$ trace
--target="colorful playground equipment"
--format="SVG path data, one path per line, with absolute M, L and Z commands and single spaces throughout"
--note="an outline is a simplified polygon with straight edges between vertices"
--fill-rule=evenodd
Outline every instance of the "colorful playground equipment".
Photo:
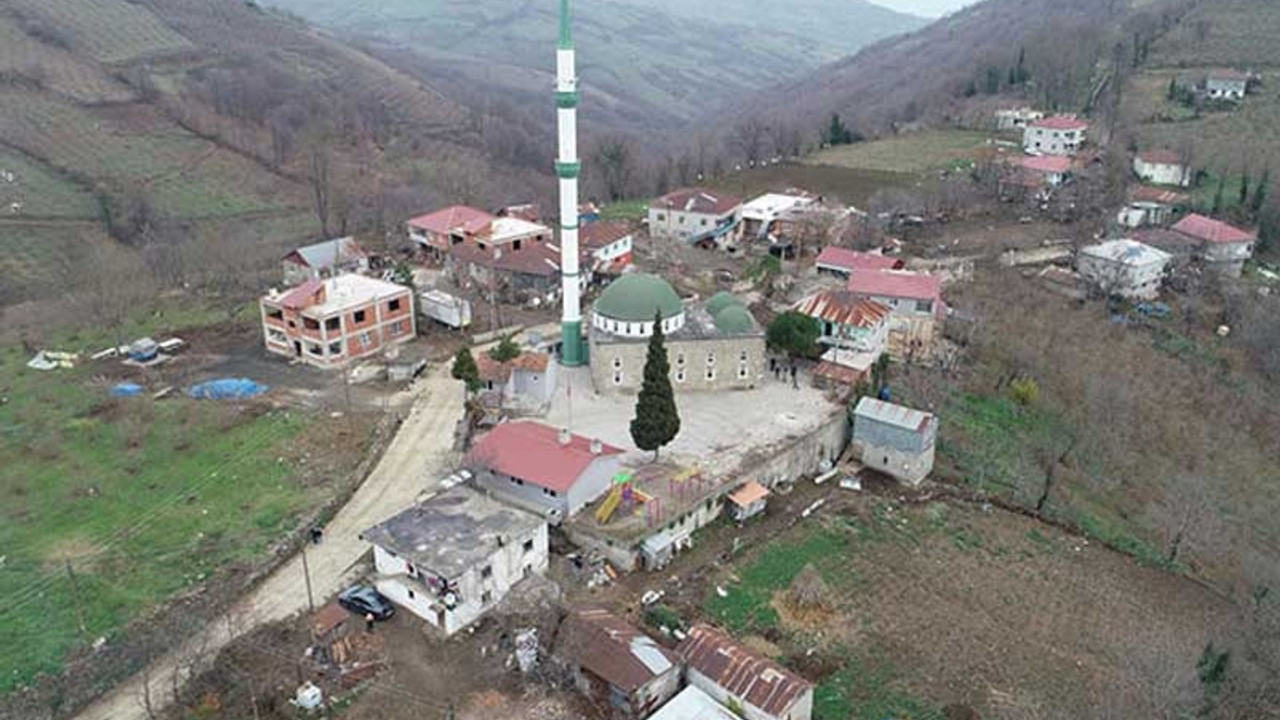
M 607 524 L 622 505 L 632 509 L 638 504 L 644 504 L 654 500 L 651 496 L 639 490 L 636 486 L 634 472 L 630 470 L 622 470 L 612 479 L 612 488 L 605 500 L 596 511 L 596 519 L 601 524 Z

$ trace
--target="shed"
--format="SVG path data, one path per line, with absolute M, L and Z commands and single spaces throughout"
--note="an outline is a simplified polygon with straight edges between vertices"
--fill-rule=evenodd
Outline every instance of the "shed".
M 864 464 L 911 486 L 918 486 L 933 468 L 938 421 L 933 414 L 865 396 L 858 404 L 854 412 L 854 426 L 853 441 L 856 451 L 860 452 Z
M 758 482 L 751 480 L 742 485 L 727 496 L 728 503 L 731 516 L 736 522 L 742 522 L 762 513 L 766 507 L 770 491 Z

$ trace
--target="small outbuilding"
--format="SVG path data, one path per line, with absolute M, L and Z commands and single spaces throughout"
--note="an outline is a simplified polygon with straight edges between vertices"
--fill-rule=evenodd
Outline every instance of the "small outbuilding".
M 858 404 L 854 412 L 853 446 L 860 454 L 863 464 L 911 486 L 918 486 L 933 469 L 938 422 L 936 415 L 865 396 Z
M 743 522 L 765 511 L 770 491 L 758 482 L 753 480 L 747 482 L 732 492 L 727 497 L 727 505 L 732 519 L 737 522 Z
M 611 612 L 597 607 L 573 610 L 561 624 L 554 646 L 554 657 L 569 673 L 579 691 L 590 698 L 608 703 L 618 714 L 630 718 L 644 718 L 675 695 L 680 686 L 682 667 L 679 656 L 662 646 L 653 639 Z
M 742 719 L 706 693 L 694 686 L 688 686 L 665 705 L 657 712 L 650 716 L 647 720 L 740 720 Z
M 739 716 L 748 720 L 810 720 L 813 708 L 813 685 L 800 676 L 739 643 L 720 630 L 704 624 L 693 626 L 678 648 L 681 659 L 687 664 L 687 684 L 704 692 L 725 706 L 735 708 Z

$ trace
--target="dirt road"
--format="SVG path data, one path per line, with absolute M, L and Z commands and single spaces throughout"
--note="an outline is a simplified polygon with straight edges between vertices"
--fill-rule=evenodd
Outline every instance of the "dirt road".
M 357 537 L 360 532 L 408 506 L 420 492 L 432 486 L 453 469 L 453 431 L 462 413 L 462 390 L 449 376 L 449 366 L 443 363 L 420 383 L 412 410 L 373 472 L 326 528 L 324 540 L 317 546 L 307 546 L 306 553 L 316 605 L 340 590 L 369 546 Z M 164 705 L 171 698 L 173 673 L 185 674 L 184 659 L 198 652 L 210 657 L 227 644 L 233 633 L 238 636 L 260 626 L 306 610 L 308 606 L 302 556 L 296 556 L 278 569 L 232 610 L 229 623 L 218 622 L 154 662 L 146 672 L 135 675 L 77 715 L 77 720 L 146 720 L 142 699 L 149 679 L 153 709 Z

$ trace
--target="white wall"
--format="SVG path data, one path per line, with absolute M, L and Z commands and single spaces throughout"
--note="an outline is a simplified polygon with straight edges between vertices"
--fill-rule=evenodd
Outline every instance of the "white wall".
M 1134 158 L 1134 171 L 1137 176 L 1147 182 L 1160 185 L 1187 187 L 1191 185 L 1191 173 L 1185 166 L 1176 164 L 1150 163 L 1145 162 L 1140 158 Z
M 1037 127 L 1028 127 L 1024 133 L 1024 147 L 1026 151 L 1037 154 L 1066 156 L 1075 154 L 1084 141 L 1085 137 L 1085 131 L 1079 130 L 1063 131 Z
M 1099 257 L 1082 252 L 1077 259 L 1077 268 L 1083 277 L 1101 287 L 1104 291 L 1126 297 L 1140 299 L 1151 299 L 1158 296 L 1168 265 L 1167 261 L 1145 263 L 1140 265 L 1123 263 L 1104 257 Z

